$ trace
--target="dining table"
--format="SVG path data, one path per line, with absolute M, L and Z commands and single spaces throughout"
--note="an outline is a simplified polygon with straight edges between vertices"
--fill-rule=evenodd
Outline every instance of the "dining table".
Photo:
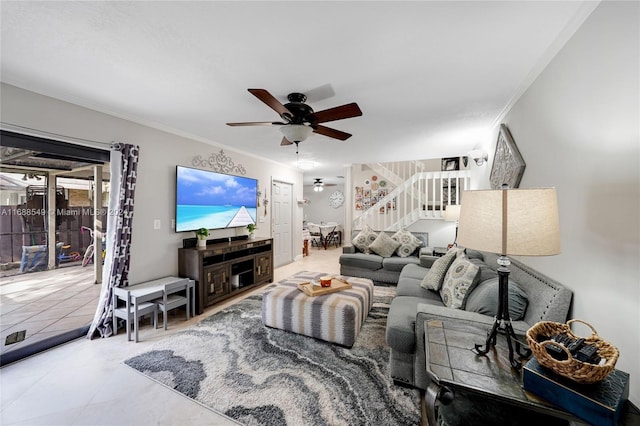
M 342 243 L 342 228 L 340 224 L 334 222 L 330 222 L 324 223 L 320 222 L 322 223 L 317 225 L 319 229 L 320 233 L 320 238 L 322 246 L 326 250 L 328 246 L 329 239 L 335 231 L 337 233 L 338 243 L 340 246 Z

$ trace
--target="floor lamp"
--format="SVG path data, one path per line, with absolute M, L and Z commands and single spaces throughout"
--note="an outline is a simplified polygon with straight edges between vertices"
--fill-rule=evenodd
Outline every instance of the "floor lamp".
M 498 298 L 499 302 L 498 311 L 491 329 L 484 344 L 476 344 L 475 349 L 480 354 L 486 354 L 496 343 L 497 331 L 504 331 L 509 351 L 509 360 L 512 366 L 517 369 L 522 365 L 514 359 L 514 342 L 516 352 L 523 357 L 531 354 L 527 349 L 521 353 L 520 341 L 516 340 L 509 313 L 508 300 L 509 255 L 532 256 L 546 256 L 560 253 L 560 240 L 556 190 L 552 187 L 538 189 L 508 189 L 465 191 L 462 200 L 457 241 L 461 246 L 478 250 L 500 254 L 497 261 L 499 280 Z

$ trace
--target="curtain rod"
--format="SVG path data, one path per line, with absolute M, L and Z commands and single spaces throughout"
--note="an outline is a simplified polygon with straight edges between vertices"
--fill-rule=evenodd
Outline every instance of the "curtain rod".
M 103 148 L 108 147 L 109 149 L 113 149 L 113 143 L 109 142 L 104 142 L 80 138 L 71 136 L 63 135 L 38 129 L 28 127 L 5 122 L 0 122 L 0 125 L 3 130 L 24 132 L 27 131 L 30 136 L 36 136 L 53 138 L 52 137 L 65 139 L 69 142 L 81 143 L 85 145 L 88 144 L 94 147 Z M 5 126 L 9 126 L 6 129 Z M 60 140 L 64 142 L 66 140 Z

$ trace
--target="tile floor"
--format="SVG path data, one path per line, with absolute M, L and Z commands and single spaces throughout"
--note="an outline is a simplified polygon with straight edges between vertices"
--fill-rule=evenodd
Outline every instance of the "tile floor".
M 124 364 L 125 359 L 146 351 L 155 343 L 167 336 L 193 324 L 237 301 L 237 299 L 224 302 L 208 309 L 201 315 L 186 322 L 180 313 L 169 316 L 169 330 L 155 329 L 147 324 L 141 328 L 140 343 L 127 342 L 124 331 L 112 338 L 91 340 L 79 339 L 4 367 L 0 371 L 0 424 L 5 425 L 233 425 L 237 423 L 164 386 L 152 381 Z M 308 257 L 276 269 L 274 275 L 275 282 L 301 270 L 320 271 L 330 273 L 339 273 L 338 257 L 342 248 L 331 248 L 326 251 L 312 248 Z M 263 290 L 264 286 L 239 296 L 243 297 Z M 44 291 L 34 282 L 35 291 Z M 86 309 L 78 305 L 79 310 Z
M 5 353 L 58 334 L 90 324 L 95 314 L 97 302 L 100 294 L 101 285 L 94 284 L 93 268 L 79 266 L 63 267 L 55 270 L 5 276 L 0 279 L 0 324 L 1 354 Z M 6 337 L 14 332 L 26 330 L 25 340 L 7 345 Z

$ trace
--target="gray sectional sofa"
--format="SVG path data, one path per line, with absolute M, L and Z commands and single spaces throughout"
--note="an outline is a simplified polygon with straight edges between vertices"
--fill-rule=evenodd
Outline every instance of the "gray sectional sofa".
M 466 250 L 466 255 L 469 261 L 478 266 L 477 283 L 466 299 L 466 303 L 462 309 L 458 309 L 445 306 L 439 292 L 421 286 L 425 277 L 438 258 L 434 257 L 422 256 L 422 264 L 410 264 L 403 268 L 397 283 L 397 294 L 391 304 L 386 327 L 386 340 L 391 349 L 390 362 L 390 373 L 395 383 L 426 389 L 429 383 L 426 371 L 424 324 L 428 319 L 439 318 L 465 320 L 487 325 L 488 330 L 492 324 L 497 306 L 497 254 Z M 538 321 L 566 322 L 573 293 L 561 284 L 511 258 L 509 294 L 511 318 L 522 317 L 511 322 L 517 334 L 523 334 Z
M 432 250 L 427 248 L 428 244 L 428 233 L 412 232 L 413 236 L 420 240 L 422 245 L 409 255 L 404 258 L 396 253 L 388 257 L 384 257 L 372 252 L 367 254 L 352 244 L 345 244 L 343 247 L 343 253 L 340 257 L 339 261 L 340 265 L 340 271 L 341 275 L 368 278 L 377 283 L 396 284 L 404 267 L 409 264 L 420 265 L 420 255 L 431 254 Z M 391 238 L 395 233 L 393 232 L 382 231 Z M 356 237 L 357 231 L 352 237 L 352 239 Z
M 403 258 L 390 249 L 385 251 L 384 241 L 389 244 L 387 237 L 395 234 L 388 231 L 383 239 L 380 232 L 365 229 L 354 233 L 352 240 L 354 244 L 344 246 L 340 261 L 340 271 L 342 275 L 368 278 L 377 283 L 397 284 L 397 294 L 390 306 L 386 329 L 386 341 L 391 349 L 389 365 L 392 378 L 396 383 L 426 390 L 429 382 L 426 370 L 425 338 L 425 321 L 432 319 L 456 319 L 486 325 L 488 330 L 493 323 L 498 303 L 498 255 L 479 251 L 456 248 L 442 257 L 433 257 L 428 246 L 428 235 L 424 233 L 410 233 L 422 242 L 409 256 L 405 251 Z M 523 334 L 538 321 L 566 322 L 572 298 L 572 292 L 561 284 L 514 259 L 510 259 L 509 292 L 509 305 L 513 328 L 517 334 Z M 467 265 L 464 273 L 473 272 L 473 279 L 468 282 L 468 287 L 460 287 L 456 277 L 447 274 L 449 268 L 459 267 L 463 264 Z M 439 277 L 441 288 L 432 289 L 434 276 Z M 370 250 L 376 239 L 378 244 L 374 251 Z

